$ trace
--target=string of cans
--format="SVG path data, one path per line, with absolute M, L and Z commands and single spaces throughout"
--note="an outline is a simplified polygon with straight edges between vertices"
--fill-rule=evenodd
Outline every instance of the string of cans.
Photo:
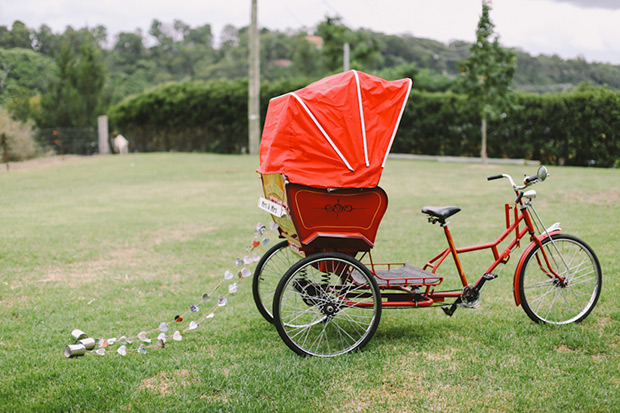
M 227 291 L 217 296 L 217 301 L 205 312 L 195 320 L 191 320 L 185 328 L 179 329 L 171 328 L 182 322 L 191 315 L 200 313 L 200 307 L 196 304 L 191 304 L 186 311 L 175 316 L 173 320 L 161 322 L 158 327 L 148 330 L 144 330 L 133 336 L 124 336 L 105 339 L 89 337 L 83 330 L 75 329 L 70 333 L 74 344 L 68 344 L 64 350 L 65 357 L 71 358 L 94 354 L 101 356 L 109 353 L 111 349 L 118 345 L 115 352 L 122 356 L 129 354 L 146 354 L 150 348 L 165 348 L 167 342 L 174 341 L 181 341 L 185 333 L 198 329 L 201 324 L 215 316 L 215 311 L 228 304 L 228 297 L 238 292 L 238 283 L 244 279 L 251 277 L 252 271 L 248 268 L 261 259 L 256 251 L 259 247 L 266 246 L 270 241 L 267 235 L 267 227 L 259 222 L 255 227 L 254 238 L 246 247 L 247 254 L 242 258 L 236 258 L 235 263 L 238 281 L 229 283 Z M 211 291 L 202 295 L 201 302 L 207 306 L 223 284 L 234 280 L 235 275 L 231 270 L 226 270 L 223 277 Z M 272 221 L 268 227 L 272 231 L 277 230 L 277 224 Z M 136 350 L 129 345 L 140 343 Z M 174 333 L 168 333 L 174 329 Z

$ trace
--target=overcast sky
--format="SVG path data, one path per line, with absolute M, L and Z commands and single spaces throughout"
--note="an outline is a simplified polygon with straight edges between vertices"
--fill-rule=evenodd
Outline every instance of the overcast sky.
M 556 54 L 566 58 L 582 57 L 588 60 L 620 64 L 620 0 L 494 0 L 491 16 L 502 44 L 509 47 L 517 47 L 532 54 Z M 258 0 L 259 24 L 270 29 L 313 27 L 327 16 L 340 15 L 347 26 L 355 29 L 363 27 L 390 34 L 410 33 L 415 36 L 447 42 L 454 40 L 472 41 L 481 10 L 481 0 Z M 139 28 L 146 33 L 153 19 L 158 19 L 167 24 L 178 18 L 193 27 L 210 23 L 216 36 L 227 23 L 239 27 L 249 25 L 251 0 L 0 0 L 0 25 L 10 26 L 14 20 L 20 20 L 32 29 L 46 23 L 56 32 L 62 32 L 67 25 L 77 28 L 102 24 L 108 29 L 109 40 L 113 42 L 113 36 L 121 31 L 132 32 Z

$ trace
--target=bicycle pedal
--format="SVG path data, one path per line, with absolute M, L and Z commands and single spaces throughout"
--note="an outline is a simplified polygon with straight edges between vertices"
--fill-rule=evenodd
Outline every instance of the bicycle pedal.
M 498 278 L 498 274 L 492 273 L 485 273 L 483 276 L 484 279 L 488 281 L 494 280 L 494 279 Z
M 447 316 L 451 317 L 456 309 L 456 306 L 454 305 L 442 305 L 441 308 Z

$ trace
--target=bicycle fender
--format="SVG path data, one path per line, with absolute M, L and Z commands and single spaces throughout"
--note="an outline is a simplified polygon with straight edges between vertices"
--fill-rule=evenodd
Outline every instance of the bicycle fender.
M 525 249 L 521 255 L 518 263 L 515 270 L 514 276 L 513 287 L 513 291 L 515 302 L 515 304 L 517 307 L 521 305 L 521 299 L 519 289 L 520 274 L 526 258 L 533 248 L 538 245 L 536 241 L 532 241 Z M 537 237 L 538 241 L 541 242 L 549 236 L 552 235 L 560 234 L 561 230 L 558 229 L 541 235 Z

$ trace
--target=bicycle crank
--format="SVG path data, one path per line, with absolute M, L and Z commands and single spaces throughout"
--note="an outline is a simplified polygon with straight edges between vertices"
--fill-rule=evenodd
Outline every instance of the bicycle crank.
M 474 286 L 469 285 L 463 288 L 463 292 L 460 297 L 458 297 L 452 305 L 445 305 L 441 307 L 446 315 L 451 316 L 456 310 L 459 307 L 474 309 L 479 307 L 480 292 L 487 281 L 491 281 L 497 278 L 499 275 L 492 273 L 485 273 Z

